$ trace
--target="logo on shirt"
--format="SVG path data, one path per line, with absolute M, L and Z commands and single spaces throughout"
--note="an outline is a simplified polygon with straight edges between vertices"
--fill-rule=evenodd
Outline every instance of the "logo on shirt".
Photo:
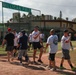
M 53 44 L 57 45 L 58 43 L 58 39 L 55 37 L 54 36 L 53 43 Z

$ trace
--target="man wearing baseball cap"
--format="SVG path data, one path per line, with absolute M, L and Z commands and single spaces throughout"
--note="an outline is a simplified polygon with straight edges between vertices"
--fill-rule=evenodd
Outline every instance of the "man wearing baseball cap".
M 48 69 L 51 69 L 53 71 L 57 70 L 56 69 L 55 56 L 57 52 L 58 48 L 58 37 L 55 33 L 55 31 L 56 30 L 52 29 L 50 31 L 50 36 L 48 37 L 45 49 L 45 51 L 46 53 L 46 48 L 47 50 L 48 46 L 50 46 L 49 49 L 49 64 Z M 52 68 L 50 67 L 52 66 Z M 52 65 L 51 65 L 51 64 L 52 64 Z
M 14 44 L 14 40 L 15 36 L 14 35 L 11 31 L 11 28 L 6 29 L 8 30 L 8 33 L 6 34 L 2 43 L 2 46 L 3 48 L 6 43 L 6 49 L 5 49 L 7 52 L 8 61 L 10 62 L 10 57 L 12 56 L 13 52 Z

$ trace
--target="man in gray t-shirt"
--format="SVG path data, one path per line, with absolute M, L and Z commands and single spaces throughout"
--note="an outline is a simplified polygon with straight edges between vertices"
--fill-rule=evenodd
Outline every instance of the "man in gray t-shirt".
M 53 65 L 52 71 L 53 69 L 53 71 L 56 70 L 55 63 L 55 55 L 58 49 L 58 37 L 59 36 L 55 35 L 55 31 L 56 30 L 52 29 L 50 31 L 50 36 L 48 37 L 46 46 L 45 51 L 49 45 L 50 46 L 49 49 L 49 68 L 51 68 L 51 62 Z

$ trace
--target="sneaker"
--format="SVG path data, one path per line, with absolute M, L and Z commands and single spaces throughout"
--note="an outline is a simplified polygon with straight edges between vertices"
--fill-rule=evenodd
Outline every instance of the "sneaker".
M 20 63 L 18 64 L 21 66 L 24 64 Z
M 33 64 L 37 64 L 37 62 L 35 61 L 33 61 Z
M 50 70 L 52 68 L 49 66 L 47 66 L 46 69 Z
M 74 66 L 72 69 L 71 67 L 72 71 L 75 71 L 76 69 Z
M 28 66 L 30 64 L 30 60 L 28 60 L 27 63 Z
M 62 66 L 60 66 L 60 69 L 66 69 Z
M 38 62 L 43 63 L 41 60 L 38 60 Z
M 56 68 L 51 68 L 53 69 L 49 69 L 52 71 L 56 71 Z
M 14 59 L 14 57 L 12 57 L 11 60 L 12 62 Z

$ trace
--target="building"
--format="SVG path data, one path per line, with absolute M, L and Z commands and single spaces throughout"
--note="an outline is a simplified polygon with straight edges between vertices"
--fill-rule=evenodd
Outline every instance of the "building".
M 74 38 L 74 34 L 76 31 L 76 22 L 69 21 L 65 20 L 33 20 L 32 23 L 32 30 L 34 26 L 35 28 L 36 25 L 40 27 L 42 31 L 44 31 L 45 34 L 46 32 L 46 39 L 48 35 L 49 37 L 49 32 L 51 28 L 52 30 L 52 28 L 56 30 L 56 34 L 59 36 L 59 40 L 63 34 L 63 31 L 66 29 L 68 29 L 71 34 L 72 32 L 72 40 Z
M 31 15 L 27 15 L 23 14 L 22 18 L 20 15 L 20 13 L 14 13 L 13 16 L 11 24 L 10 22 L 6 23 L 5 22 L 5 26 L 6 28 L 11 27 L 13 30 L 15 28 L 18 32 L 22 29 L 24 29 L 28 32 L 26 33 L 30 33 L 31 29 L 32 31 L 35 26 L 39 26 L 40 30 L 44 32 L 45 34 L 46 40 L 49 35 L 50 28 L 51 30 L 52 28 L 56 30 L 56 34 L 58 35 L 60 41 L 62 34 L 63 36 L 63 31 L 64 29 L 68 29 L 71 34 L 72 32 L 72 39 L 74 39 L 74 34 L 76 31 L 76 22 L 70 21 L 68 21 L 68 17 L 66 20 L 58 18 L 53 19 L 53 16 L 49 15 L 45 15 L 43 14 L 40 16 L 36 15 L 38 16 Z
M 76 18 L 75 18 L 71 21 L 76 22 Z

